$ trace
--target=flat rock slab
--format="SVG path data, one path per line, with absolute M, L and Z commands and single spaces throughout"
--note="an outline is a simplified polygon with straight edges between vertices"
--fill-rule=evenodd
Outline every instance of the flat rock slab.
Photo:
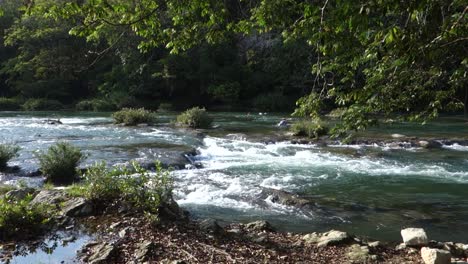
M 335 245 L 345 243 L 351 240 L 351 236 L 350 236 L 345 232 L 334 230 L 332 230 L 322 234 L 316 233 L 315 232 L 304 236 L 303 239 L 307 243 L 317 244 L 318 247 L 323 247 L 331 245 Z

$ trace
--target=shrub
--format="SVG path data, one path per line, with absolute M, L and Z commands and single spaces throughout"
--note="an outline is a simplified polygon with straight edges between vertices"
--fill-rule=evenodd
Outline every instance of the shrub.
M 53 110 L 59 110 L 64 108 L 63 104 L 56 100 L 52 100 L 43 98 L 36 98 L 34 99 L 28 99 L 22 106 L 24 110 L 29 111 L 34 111 Z
M 14 145 L 0 144 L 0 171 L 2 171 L 7 168 L 7 162 L 11 159 L 17 156 L 20 149 L 19 147 Z
M 92 99 L 90 100 L 83 100 L 76 104 L 75 109 L 79 111 L 96 111 L 94 112 L 101 111 L 111 111 L 116 109 L 115 105 L 109 101 L 104 99 Z
M 21 100 L 13 98 L 8 98 L 0 97 L 0 111 L 9 111 L 20 110 L 21 108 Z
M 51 210 L 45 205 L 31 205 L 32 196 L 28 195 L 25 199 L 17 201 L 15 200 L 10 200 L 6 198 L 0 198 L 0 240 L 13 239 L 17 240 L 22 238 L 18 236 L 28 236 L 34 233 L 41 231 L 45 225 L 49 222 L 52 217 Z
M 68 143 L 64 142 L 60 142 L 48 148 L 47 152 L 38 153 L 37 158 L 39 159 L 40 167 L 41 172 L 46 175 L 49 182 L 56 183 L 68 183 L 72 182 L 75 178 L 77 174 L 76 168 L 80 161 L 82 160 L 83 156 L 80 150 L 72 145 Z
M 204 108 L 195 107 L 190 109 L 189 109 L 184 112 L 178 116 L 177 117 L 177 123 L 181 125 L 193 128 L 208 128 L 210 127 L 213 120 L 208 114 Z
M 291 128 L 293 135 L 298 136 L 306 136 L 312 138 L 319 138 L 319 137 L 327 134 L 328 132 L 328 128 L 324 125 L 322 121 L 318 120 L 302 120 L 292 125 Z
M 142 123 L 150 123 L 154 121 L 155 117 L 154 113 L 150 111 L 143 108 L 136 109 L 132 108 L 125 108 L 115 113 L 111 116 L 115 119 L 115 123 L 122 124 L 122 123 L 127 126 L 131 126 L 136 125 Z
M 156 163 L 156 169 L 154 173 L 149 172 L 143 168 L 137 163 L 133 162 L 131 168 L 123 167 L 117 167 L 107 168 L 105 163 L 97 163 L 88 169 L 84 176 L 83 182 L 68 189 L 68 194 L 76 196 L 82 196 L 92 201 L 96 204 L 106 207 L 122 202 L 128 204 L 137 211 L 153 214 L 157 214 L 160 205 L 172 198 L 172 181 L 169 175 L 169 171 L 162 169 L 161 163 Z

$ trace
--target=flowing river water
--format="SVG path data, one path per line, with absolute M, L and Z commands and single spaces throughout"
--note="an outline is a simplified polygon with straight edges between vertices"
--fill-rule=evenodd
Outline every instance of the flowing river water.
M 182 169 L 173 171 L 176 200 L 196 218 L 211 217 L 225 222 L 238 221 L 243 222 L 262 219 L 268 220 L 281 230 L 300 232 L 325 231 L 333 228 L 384 240 L 399 240 L 399 230 L 404 227 L 415 226 L 425 228 L 431 238 L 444 241 L 453 240 L 467 243 L 468 216 L 468 147 L 458 144 L 445 145 L 436 149 L 427 149 L 401 144 L 367 144 L 333 145 L 294 144 L 289 141 L 278 140 L 284 132 L 274 126 L 283 115 L 248 115 L 244 113 L 214 113 L 215 129 L 199 132 L 174 128 L 171 124 L 175 117 L 174 113 L 161 113 L 157 125 L 146 127 L 121 127 L 113 125 L 109 113 L 36 113 L 2 112 L 0 116 L 0 142 L 15 143 L 22 148 L 19 156 L 11 161 L 9 165 L 17 165 L 27 172 L 37 170 L 38 164 L 33 152 L 45 149 L 57 141 L 66 140 L 79 147 L 86 153 L 87 157 L 81 166 L 86 166 L 100 160 L 113 164 L 135 159 L 152 160 L 160 158 L 168 153 L 181 153 L 196 148 L 197 154 L 190 159 L 194 162 L 201 164 L 201 168 Z M 445 118 L 423 126 L 412 124 L 394 124 L 371 129 L 360 137 L 382 139 L 397 133 L 412 137 L 423 137 L 453 139 L 468 139 L 468 124 L 455 118 Z M 311 202 L 312 206 L 304 208 L 276 203 L 264 190 L 280 190 L 295 194 Z M 22 182 L 32 185 L 42 185 L 42 178 L 0 174 L 0 184 L 18 184 Z M 41 122 L 48 118 L 61 119 L 62 125 L 51 125 Z

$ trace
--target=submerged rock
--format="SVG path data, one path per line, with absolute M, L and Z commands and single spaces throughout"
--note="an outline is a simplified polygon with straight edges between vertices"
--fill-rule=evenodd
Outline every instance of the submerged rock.
M 441 148 L 443 144 L 438 141 L 432 140 L 420 140 L 419 142 L 418 140 L 418 145 L 423 148 L 431 149 L 436 148 Z
M 407 228 L 402 230 L 401 231 L 401 235 L 406 246 L 422 246 L 427 245 L 429 241 L 424 229 L 420 228 Z
M 421 248 L 421 256 L 424 261 L 425 264 L 450 264 L 451 262 L 451 255 L 449 251 L 438 249 L 434 249 L 426 247 Z
M 267 199 L 274 203 L 282 204 L 283 205 L 299 207 L 300 208 L 312 206 L 315 205 L 310 201 L 306 199 L 302 198 L 298 195 L 290 193 L 285 191 L 268 188 L 264 188 L 261 193 L 260 195 L 260 199 Z

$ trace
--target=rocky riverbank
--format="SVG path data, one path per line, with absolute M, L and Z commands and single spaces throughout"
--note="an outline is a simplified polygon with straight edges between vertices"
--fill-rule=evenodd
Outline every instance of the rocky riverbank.
M 430 241 L 423 229 L 410 228 L 401 231 L 403 243 L 386 243 L 362 238 L 335 230 L 323 233 L 298 234 L 281 232 L 276 232 L 274 227 L 266 221 L 260 221 L 244 224 L 239 223 L 222 226 L 215 220 L 209 219 L 197 221 L 189 218 L 186 212 L 173 201 L 160 206 L 159 220 L 149 219 L 142 213 L 136 213 L 126 206 L 104 210 L 84 199 L 70 196 L 63 190 L 46 190 L 20 189 L 8 192 L 5 196 L 15 199 L 20 199 L 26 195 L 34 196 L 31 203 L 52 205 L 58 212 L 48 232 L 85 228 L 90 232 L 94 232 L 94 239 L 82 247 L 76 254 L 78 260 L 84 263 L 265 263 L 415 263 L 435 264 L 456 263 L 467 263 L 468 245 L 459 243 Z M 8 264 L 18 247 L 10 246 L 20 241 L 0 241 L 0 260 Z M 62 243 L 73 241 L 76 237 L 71 236 L 62 238 Z M 37 239 L 32 239 L 32 235 L 24 237 L 37 244 Z

